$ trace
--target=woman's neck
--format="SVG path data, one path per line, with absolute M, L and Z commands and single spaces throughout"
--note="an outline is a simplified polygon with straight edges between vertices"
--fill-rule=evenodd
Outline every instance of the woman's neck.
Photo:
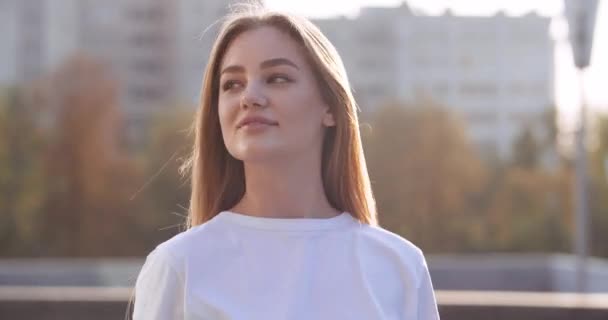
M 241 200 L 231 211 L 254 216 L 281 218 L 331 218 L 341 213 L 331 206 L 326 197 L 321 176 L 320 164 L 312 167 L 296 160 L 275 164 L 245 164 L 246 192 Z M 318 174 L 310 174 L 316 172 Z

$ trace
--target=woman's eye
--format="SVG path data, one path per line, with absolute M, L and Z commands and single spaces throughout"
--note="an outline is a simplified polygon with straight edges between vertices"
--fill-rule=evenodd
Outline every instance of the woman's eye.
M 286 83 L 291 82 L 291 79 L 288 77 L 284 75 L 273 75 L 268 78 L 268 82 L 271 83 Z
M 227 91 L 235 88 L 239 86 L 240 85 L 238 81 L 233 80 L 229 80 L 223 83 L 222 88 L 223 91 Z

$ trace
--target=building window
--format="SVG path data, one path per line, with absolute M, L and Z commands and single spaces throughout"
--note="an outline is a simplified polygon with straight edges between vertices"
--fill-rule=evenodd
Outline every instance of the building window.
M 496 112 L 490 111 L 476 110 L 478 111 L 466 111 L 465 116 L 465 117 L 468 122 L 477 123 L 492 124 L 492 125 L 496 123 L 498 119 L 498 116 Z
M 482 83 L 465 83 L 460 88 L 460 94 L 467 96 L 471 96 L 488 97 L 495 96 L 497 93 L 497 87 L 494 85 Z
M 133 87 L 129 89 L 131 97 L 136 100 L 145 101 L 157 101 L 162 100 L 165 96 L 166 90 L 160 87 L 156 86 L 157 87 L 150 86 L 146 87 L 142 86 L 136 86 L 138 87 Z
M 446 83 L 436 83 L 438 84 L 434 84 L 432 88 L 433 95 L 437 97 L 444 97 L 448 95 L 449 91 L 449 85 Z
M 147 74 L 152 75 L 162 75 L 163 71 L 165 71 L 164 65 L 162 62 L 153 60 L 137 60 L 132 63 L 132 67 L 135 72 Z
M 130 42 L 134 45 L 140 47 L 153 47 L 161 45 L 165 42 L 165 38 L 162 34 L 154 33 L 140 33 L 130 36 Z
M 509 86 L 509 90 L 511 94 L 519 96 L 543 96 L 547 95 L 548 89 L 546 86 L 541 83 L 513 83 Z
M 163 20 L 165 17 L 165 12 L 162 7 L 154 6 L 135 8 L 128 12 L 128 18 L 132 20 L 139 21 L 147 21 L 154 22 Z
M 357 37 L 357 41 L 360 45 L 372 47 L 384 47 L 392 42 L 391 40 L 392 36 L 391 34 L 387 32 L 389 30 L 379 29 L 362 28 L 359 32 Z

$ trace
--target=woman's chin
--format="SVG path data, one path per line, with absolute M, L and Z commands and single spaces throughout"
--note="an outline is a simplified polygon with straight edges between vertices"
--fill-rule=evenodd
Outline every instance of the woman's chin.
M 238 151 L 236 158 L 245 162 L 256 163 L 263 162 L 267 162 L 278 159 L 282 153 L 280 152 L 279 148 L 267 146 L 248 146 L 248 147 Z

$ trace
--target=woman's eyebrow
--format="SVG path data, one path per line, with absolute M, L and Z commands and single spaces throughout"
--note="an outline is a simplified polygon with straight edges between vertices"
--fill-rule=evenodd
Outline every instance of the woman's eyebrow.
M 266 60 L 260 63 L 260 68 L 263 69 L 269 68 L 281 65 L 286 65 L 294 68 L 299 70 L 300 68 L 295 63 L 290 60 L 286 58 L 275 58 Z M 244 73 L 246 69 L 242 66 L 238 65 L 231 65 L 226 67 L 221 71 L 220 75 L 226 73 Z
M 236 65 L 233 65 L 226 67 L 221 71 L 220 75 L 226 73 L 241 73 L 245 72 L 245 68 L 242 66 Z
M 271 59 L 264 61 L 260 64 L 260 68 L 265 69 L 263 68 L 267 68 L 274 67 L 280 65 L 287 65 L 299 70 L 299 68 L 295 63 L 290 60 L 286 58 L 273 58 L 275 59 Z

